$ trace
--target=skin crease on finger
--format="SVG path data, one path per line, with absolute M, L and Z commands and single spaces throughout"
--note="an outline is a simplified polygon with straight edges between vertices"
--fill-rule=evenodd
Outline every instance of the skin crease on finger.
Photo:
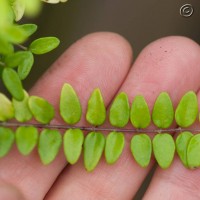
M 146 99 L 151 111 L 156 98 L 160 92 L 164 91 L 168 92 L 172 100 L 174 107 L 176 107 L 181 97 L 189 90 L 197 91 L 200 84 L 200 70 L 199 66 L 200 60 L 200 50 L 199 45 L 189 39 L 182 37 L 172 37 L 174 36 L 160 39 L 150 44 L 144 49 L 136 60 L 129 74 L 120 89 L 128 94 L 131 103 L 135 95 L 142 94 Z M 83 162 L 81 159 L 79 163 L 73 166 L 69 166 L 62 172 L 45 199 L 49 200 L 62 199 L 89 199 L 113 199 L 117 200 L 126 199 L 130 199 L 135 195 L 146 175 L 148 174 L 150 167 L 143 169 L 138 166 L 134 161 L 129 149 L 130 141 L 130 136 L 126 136 L 126 146 L 120 159 L 114 165 L 110 166 L 102 158 L 96 169 L 91 173 L 86 172 L 83 166 Z M 172 127 L 176 127 L 174 123 Z M 162 184 L 163 189 L 166 188 Z M 152 161 L 150 166 L 152 166 L 153 161 Z
M 68 82 L 74 87 L 80 99 L 83 109 L 82 118 L 79 124 L 83 126 L 87 125 L 84 117 L 86 109 L 87 101 L 92 91 L 98 86 L 101 90 L 107 106 L 116 93 L 126 76 L 132 63 L 132 51 L 130 46 L 126 40 L 117 34 L 104 32 L 100 33 L 96 33 L 85 36 L 70 47 L 53 65 L 41 78 L 31 90 L 30 94 L 43 97 L 53 104 L 53 105 L 56 110 L 56 116 L 52 123 L 57 124 L 65 124 L 59 115 L 59 100 L 61 89 L 64 83 Z M 16 191 L 19 190 L 26 200 L 42 200 L 48 191 L 52 186 L 55 180 L 67 163 L 62 150 L 58 154 L 54 162 L 47 166 L 44 166 L 39 159 L 38 154 L 36 150 L 28 156 L 24 156 L 20 155 L 15 146 L 8 155 L 0 160 L 0 180 L 6 183 L 10 184 L 16 187 Z M 0 194 L 0 200 L 5 200 L 6 198 L 2 199 Z M 107 87 L 110 85 L 115 87 Z

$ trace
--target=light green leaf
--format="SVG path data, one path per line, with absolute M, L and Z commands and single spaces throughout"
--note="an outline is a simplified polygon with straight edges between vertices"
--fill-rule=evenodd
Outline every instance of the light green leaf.
M 132 125 L 136 128 L 144 128 L 148 127 L 151 121 L 151 118 L 149 109 L 147 104 L 143 96 L 141 95 L 136 95 L 134 99 L 131 107 L 130 118 Z
M 55 114 L 53 106 L 46 100 L 40 97 L 36 96 L 30 96 L 28 102 L 29 108 L 31 112 L 37 121 L 43 124 L 47 124 L 54 118 L 54 114 Z
M 26 3 L 25 8 L 26 8 L 25 11 L 25 15 L 29 17 L 34 17 L 38 15 L 41 10 L 42 6 L 42 4 L 41 0 L 25 0 L 25 5 Z
M 12 8 L 14 12 L 15 16 L 15 21 L 19 21 L 23 16 L 25 11 L 25 0 L 14 0 L 12 4 Z
M 13 144 L 14 140 L 14 134 L 12 130 L 8 128 L 2 127 L 0 127 L 0 157 L 5 157 L 3 156 L 7 155 L 11 148 Z
M 153 139 L 153 150 L 155 158 L 157 161 L 160 167 L 164 169 L 168 168 L 171 164 L 173 160 L 175 151 L 175 144 L 173 138 L 170 134 L 163 133 L 161 134 L 157 134 Z
M 65 132 L 63 140 L 64 147 L 64 151 L 67 161 L 71 164 L 75 164 L 78 160 L 81 154 L 83 142 L 84 141 L 84 137 L 83 132 L 79 129 L 69 129 Z
M 28 75 L 32 67 L 34 62 L 34 58 L 32 53 L 29 51 L 19 51 L 13 54 L 9 54 L 11 55 L 6 56 L 5 61 L 6 66 L 11 67 L 17 67 L 18 65 L 18 74 L 21 80 L 24 80 Z
M 200 166 L 200 134 L 197 134 L 193 136 L 189 141 L 187 148 L 187 163 L 189 168 L 195 168 Z
M 37 54 L 44 54 L 54 49 L 58 46 L 60 42 L 58 38 L 54 37 L 43 37 L 45 38 L 40 38 L 35 40 L 31 43 L 29 48 L 32 53 Z
M 30 36 L 37 31 L 37 27 L 38 28 L 36 24 L 21 24 L 23 25 L 19 25 L 21 29 L 23 29 L 27 36 L 28 38 Z
M 44 129 L 41 133 L 39 137 L 38 151 L 40 156 L 40 158 L 43 164 L 46 165 L 51 163 L 55 158 L 58 153 L 62 143 L 62 138 L 60 132 L 56 130 L 52 130 Z
M 0 93 L 0 121 L 5 121 L 13 118 L 14 116 L 14 110 L 13 106 L 11 102 L 4 94 Z
M 13 98 L 12 101 L 15 112 L 15 116 L 16 120 L 20 122 L 24 122 L 28 121 L 32 118 L 32 114 L 29 108 L 28 104 L 29 96 L 27 92 L 25 90 L 24 92 L 24 99 L 21 101 L 17 101 L 17 100 Z
M 110 109 L 109 118 L 111 125 L 118 127 L 123 127 L 128 123 L 129 119 L 130 105 L 129 107 L 128 97 L 126 93 L 122 92 L 121 93 L 117 95 L 112 104 Z
M 110 132 L 106 139 L 105 150 L 105 158 L 107 163 L 110 164 L 114 164 L 119 158 L 122 153 L 124 146 L 124 134 L 120 132 Z
M 106 118 L 106 111 L 104 103 L 102 96 L 102 95 L 99 89 L 95 89 L 91 95 L 89 99 L 88 104 L 86 116 L 87 121 L 91 124 L 96 126 L 101 125 L 103 124 Z
M 189 91 L 183 96 L 178 105 L 175 112 L 175 118 L 178 125 L 182 127 L 188 127 L 192 125 L 195 121 L 197 117 L 198 111 L 198 105 L 197 98 L 196 94 L 192 91 Z
M 163 92 L 161 93 L 160 93 L 156 100 L 153 108 L 152 117 L 154 124 L 159 128 L 168 128 L 172 124 L 174 117 L 174 111 L 172 103 L 170 98 L 168 94 L 169 93 Z
M 186 167 L 188 166 L 187 161 L 187 147 L 189 142 L 193 135 L 191 132 L 186 131 L 181 133 L 180 133 L 176 139 L 176 149 L 180 159 L 182 162 Z
M 75 124 L 80 120 L 82 111 L 80 102 L 78 97 L 72 86 L 69 84 L 64 84 L 62 88 L 60 99 L 60 113 L 64 121 L 69 124 Z
M 4 68 L 2 75 L 3 82 L 6 87 L 11 94 L 15 99 L 19 101 L 23 100 L 24 96 L 23 87 L 20 79 L 19 78 L 19 77 L 15 70 L 14 70 L 10 68 Z
M 152 147 L 151 140 L 149 136 L 145 134 L 140 134 L 132 137 L 131 144 L 131 151 L 134 158 L 138 164 L 142 167 L 147 167 L 149 165 L 151 157 L 152 151 Z
M 12 44 L 10 43 L 0 34 L 0 53 L 4 55 L 7 55 L 13 53 L 14 49 Z
M 29 155 L 35 147 L 38 141 L 38 132 L 37 128 L 31 126 L 29 127 L 18 127 L 15 134 L 17 147 L 19 151 L 22 155 Z
M 90 132 L 86 137 L 84 143 L 84 164 L 87 171 L 92 171 L 97 165 L 102 155 L 104 149 L 105 143 L 105 139 L 104 135 L 98 132 Z

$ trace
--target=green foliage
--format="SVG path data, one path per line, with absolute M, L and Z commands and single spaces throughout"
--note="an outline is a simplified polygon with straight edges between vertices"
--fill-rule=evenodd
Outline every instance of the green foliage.
M 188 167 L 187 160 L 187 147 L 189 142 L 193 135 L 191 132 L 186 131 L 181 133 L 180 133 L 176 139 L 176 149 L 180 159 L 185 166 Z
M 56 48 L 59 44 L 61 42 L 57 39 L 59 38 L 53 37 L 43 37 L 45 38 L 40 38 L 35 40 L 30 44 L 29 49 L 32 53 L 37 54 L 44 54 L 49 52 Z
M 100 90 L 99 89 L 95 89 L 92 93 L 89 99 L 88 104 L 86 116 L 87 121 L 91 124 L 97 126 L 102 125 L 104 122 L 106 118 L 106 111 L 104 101 Z
M 175 144 L 173 138 L 170 134 L 162 133 L 164 134 L 157 134 L 153 139 L 153 151 L 156 159 L 158 163 L 161 168 L 166 169 L 170 166 L 173 160 L 175 151 Z
M 198 111 L 198 103 L 196 94 L 192 91 L 189 91 L 183 96 L 178 105 L 175 114 L 175 118 L 178 125 L 182 127 L 188 127 L 192 125 L 195 121 L 197 117 Z
M 64 149 L 64 151 L 67 161 L 71 164 L 75 164 L 78 160 L 81 154 L 83 142 L 84 142 L 84 137 L 83 132 L 79 129 L 69 129 L 65 132 L 63 140 Z
M 0 157 L 4 157 L 8 153 L 12 146 L 14 141 L 14 134 L 12 130 L 8 128 L 0 127 Z
M 149 109 L 147 104 L 143 96 L 141 95 L 137 95 L 134 99 L 132 104 L 130 114 L 130 118 L 132 125 L 136 128 L 144 128 L 148 127 L 151 121 L 151 118 Z
M 103 134 L 98 132 L 90 132 L 86 137 L 84 141 L 84 164 L 87 171 L 92 171 L 97 165 L 102 155 L 104 148 L 105 142 L 105 138 Z
M 149 136 L 145 134 L 140 134 L 132 137 L 131 144 L 131 151 L 134 158 L 138 164 L 142 167 L 147 167 L 149 165 L 151 157 L 152 151 L 152 147 L 151 140 Z
M 75 91 L 71 85 L 69 84 L 64 84 L 62 88 L 60 99 L 60 113 L 64 121 L 69 124 L 75 124 L 80 120 L 82 112 L 81 105 L 78 97 Z
M 128 97 L 126 93 L 122 92 L 121 93 L 117 95 L 112 104 L 110 110 L 109 118 L 111 125 L 118 127 L 123 127 L 128 123 L 129 119 L 130 105 L 129 107 Z
M 56 130 L 52 130 L 44 129 L 40 134 L 39 139 L 38 150 L 40 157 L 41 160 L 44 165 L 50 164 L 55 158 L 58 153 L 61 146 L 62 140 L 61 134 Z
M 30 96 L 29 99 L 28 104 L 31 112 L 37 121 L 43 124 L 48 124 L 54 117 L 55 112 L 53 106 L 46 100 L 40 97 L 36 96 Z
M 110 132 L 106 139 L 105 150 L 105 158 L 107 163 L 110 164 L 114 164 L 119 158 L 122 153 L 124 146 L 125 141 L 124 140 L 124 134 L 120 132 Z
M 29 155 L 36 145 L 38 140 L 38 132 L 37 128 L 36 128 L 32 126 L 28 127 L 18 127 L 15 134 L 16 141 L 17 147 L 19 151 L 22 155 Z
M 152 116 L 153 121 L 155 125 L 159 128 L 168 128 L 172 124 L 174 117 L 174 111 L 172 103 L 170 98 L 168 94 L 169 93 L 163 92 L 157 97 L 155 104 L 154 105 Z

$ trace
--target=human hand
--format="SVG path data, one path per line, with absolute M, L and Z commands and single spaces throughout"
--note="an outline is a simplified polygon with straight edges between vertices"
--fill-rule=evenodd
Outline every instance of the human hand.
M 63 84 L 67 82 L 71 84 L 77 92 L 82 104 L 83 110 L 82 118 L 78 125 L 82 126 L 87 125 L 83 114 L 86 112 L 87 102 L 89 97 L 94 88 L 99 87 L 102 92 L 106 106 L 110 104 L 117 92 L 122 91 L 128 93 L 130 103 L 136 94 L 143 94 L 151 110 L 154 104 L 156 98 L 160 92 L 165 91 L 169 93 L 175 108 L 181 97 L 189 90 L 195 90 L 199 98 L 200 76 L 200 50 L 199 45 L 188 39 L 181 37 L 169 37 L 158 40 L 147 46 L 141 53 L 132 66 L 132 51 L 130 45 L 122 38 L 116 34 L 108 33 L 94 33 L 83 38 L 70 47 L 40 79 L 30 92 L 30 94 L 43 97 L 53 104 L 57 111 L 56 119 L 51 123 L 58 124 L 64 123 L 58 114 L 60 92 Z M 84 168 L 82 159 L 76 164 L 72 166 L 67 165 L 63 152 L 61 150 L 53 163 L 47 166 L 42 165 L 36 150 L 30 155 L 26 157 L 19 154 L 15 146 L 6 157 L 0 159 L 0 200 L 23 200 L 53 200 L 80 199 L 84 200 L 93 199 L 107 199 L 124 200 L 133 198 L 147 174 L 153 166 L 154 160 L 152 159 L 151 164 L 145 169 L 141 168 L 134 160 L 130 150 L 130 134 L 125 134 L 126 139 L 125 148 L 119 160 L 113 165 L 107 165 L 103 157 L 93 173 L 88 173 Z M 200 195 L 198 186 L 200 181 L 198 174 L 200 170 L 188 170 L 181 163 L 176 155 L 170 168 L 166 170 L 158 168 L 155 173 L 146 193 L 143 199 L 199 199 Z

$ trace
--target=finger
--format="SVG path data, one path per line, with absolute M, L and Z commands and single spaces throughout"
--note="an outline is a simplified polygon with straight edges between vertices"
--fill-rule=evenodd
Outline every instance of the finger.
M 74 44 L 64 53 L 36 84 L 31 91 L 31 95 L 37 95 L 43 97 L 53 104 L 56 109 L 57 114 L 53 123 L 60 124 L 65 124 L 58 114 L 60 92 L 63 84 L 67 82 L 71 84 L 77 92 L 83 107 L 83 116 L 85 115 L 87 100 L 94 88 L 99 87 L 103 93 L 106 105 L 116 92 L 119 86 L 123 81 L 131 65 L 132 59 L 132 52 L 129 44 L 120 36 L 116 34 L 106 33 L 96 33 L 85 37 Z M 47 166 L 43 166 L 36 151 L 27 157 L 22 156 L 14 149 L 10 154 L 0 161 L 0 175 L 1 179 L 16 186 L 24 195 L 26 200 L 37 199 L 42 199 L 66 164 L 66 159 L 61 151 L 54 162 Z M 107 87 L 108 83 L 115 87 Z M 84 126 L 84 116 L 81 125 Z
M 145 48 L 141 53 L 135 62 L 127 78 L 123 84 L 120 90 L 125 92 L 129 95 L 129 100 L 131 103 L 135 95 L 142 94 L 146 99 L 151 110 L 158 94 L 163 91 L 167 91 L 170 95 L 176 107 L 179 98 L 188 90 L 197 90 L 197 84 L 199 81 L 200 69 L 197 64 L 200 60 L 199 54 L 197 52 L 199 47 L 190 40 L 182 37 L 168 37 L 154 42 Z M 151 167 L 153 160 L 147 169 L 142 169 L 134 161 L 130 152 L 130 136 L 126 136 L 126 146 L 121 157 L 116 164 L 111 166 L 107 165 L 103 159 L 101 161 L 95 170 L 91 173 L 85 172 L 82 161 L 80 161 L 76 166 L 71 166 L 64 170 L 49 193 L 46 198 L 48 200 L 61 199 L 59 200 L 65 199 L 70 196 L 71 199 L 98 199 L 99 197 L 102 199 L 130 199 L 134 196 Z M 188 76 L 189 75 L 194 78 L 189 80 Z M 187 81 L 186 86 L 184 83 Z

